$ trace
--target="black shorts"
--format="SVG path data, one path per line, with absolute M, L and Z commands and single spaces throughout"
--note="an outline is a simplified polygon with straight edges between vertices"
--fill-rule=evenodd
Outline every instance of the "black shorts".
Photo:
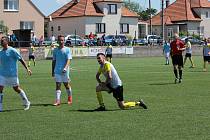
M 210 56 L 203 56 L 204 61 L 206 61 L 210 62 Z
M 108 87 L 110 91 L 107 93 L 113 93 L 113 97 L 118 101 L 124 101 L 123 94 L 123 86 L 119 86 L 116 88 L 112 88 L 110 84 L 105 85 Z
M 191 53 L 186 53 L 185 57 L 187 57 L 191 58 Z
M 112 54 L 106 54 L 106 57 L 112 58 Z
M 29 55 L 29 60 L 32 59 L 34 60 L 35 58 L 35 56 L 33 55 Z
M 181 55 L 173 55 L 172 57 L 172 61 L 173 65 L 177 65 L 183 67 L 183 56 Z

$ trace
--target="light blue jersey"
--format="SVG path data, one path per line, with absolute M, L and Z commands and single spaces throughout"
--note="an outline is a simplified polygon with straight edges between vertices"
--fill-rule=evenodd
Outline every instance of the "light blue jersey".
M 53 51 L 53 60 L 57 61 L 56 62 L 55 66 L 54 73 L 57 74 L 61 75 L 64 68 L 67 62 L 67 60 L 72 59 L 71 51 L 70 48 L 66 47 L 65 47 L 61 49 L 59 48 L 55 48 Z M 69 68 L 68 66 L 67 73 L 69 73 Z
M 22 58 L 18 51 L 15 49 L 11 47 L 9 47 L 5 50 L 1 50 L 0 53 L 0 75 L 6 77 L 17 77 L 18 73 L 17 69 L 18 67 L 17 61 L 21 59 L 22 59 Z
M 170 44 L 168 43 L 164 43 L 163 49 L 164 53 L 169 53 L 171 48 L 170 49 Z

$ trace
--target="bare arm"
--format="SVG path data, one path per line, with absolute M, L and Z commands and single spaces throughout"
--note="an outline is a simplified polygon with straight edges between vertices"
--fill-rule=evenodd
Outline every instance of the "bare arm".
M 63 70 L 63 72 L 64 74 L 67 70 L 70 64 L 70 59 L 68 59 Z
M 19 59 L 19 60 L 24 67 L 27 71 L 28 75 L 31 75 L 33 73 L 31 71 L 27 66 L 24 60 L 23 59 Z

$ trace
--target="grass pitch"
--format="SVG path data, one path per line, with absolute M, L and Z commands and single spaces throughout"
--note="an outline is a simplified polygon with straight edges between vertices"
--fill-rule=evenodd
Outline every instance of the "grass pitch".
M 31 67 L 33 74 L 31 77 L 27 76 L 25 71 L 21 65 L 19 71 L 20 84 L 27 94 L 32 104 L 30 110 L 24 112 L 20 97 L 10 88 L 5 88 L 4 92 L 5 94 L 3 103 L 5 112 L 0 113 L 0 140 L 55 140 L 134 140 L 139 140 L 143 139 L 148 140 L 203 140 L 210 139 L 210 88 L 209 84 L 210 72 L 202 72 L 202 57 L 194 57 L 196 68 L 192 69 L 188 68 L 190 64 L 186 64 L 183 74 L 183 83 L 179 84 L 174 84 L 174 76 L 172 72 L 172 65 L 164 66 L 165 59 L 161 57 L 152 57 L 150 58 L 114 58 L 113 62 L 124 84 L 124 93 L 125 101 L 136 101 L 142 98 L 148 106 L 149 110 L 144 110 L 138 107 L 131 110 L 119 110 L 115 100 L 112 96 L 104 92 L 104 101 L 108 111 L 102 112 L 91 112 L 98 106 L 95 93 L 95 84 L 96 86 L 95 74 L 98 68 L 98 62 L 94 59 L 74 59 L 71 66 L 72 68 L 71 74 L 73 94 L 73 106 L 66 104 L 68 98 L 63 87 L 62 92 L 62 105 L 58 107 L 53 107 L 55 83 L 51 75 L 51 61 L 37 61 L 37 67 Z

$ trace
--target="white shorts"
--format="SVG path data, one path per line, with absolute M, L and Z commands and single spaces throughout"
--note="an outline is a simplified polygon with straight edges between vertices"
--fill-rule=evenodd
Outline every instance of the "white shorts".
M 168 53 L 165 53 L 165 57 L 168 58 L 170 56 L 170 52 L 166 52 Z
M 61 82 L 59 83 L 65 82 L 66 83 L 70 81 L 70 78 L 68 74 L 64 73 L 64 74 L 59 75 L 61 74 L 55 74 L 55 81 L 57 82 Z
M 0 75 L 0 85 L 3 86 L 10 86 L 14 87 L 19 85 L 19 81 L 18 77 L 5 77 Z

